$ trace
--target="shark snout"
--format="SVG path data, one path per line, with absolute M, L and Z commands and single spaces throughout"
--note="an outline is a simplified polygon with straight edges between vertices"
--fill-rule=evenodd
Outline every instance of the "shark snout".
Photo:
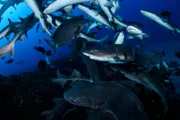
M 46 8 L 43 12 L 44 14 L 48 14 L 48 10 Z
M 140 10 L 140 12 L 144 15 L 148 12 L 144 10 Z

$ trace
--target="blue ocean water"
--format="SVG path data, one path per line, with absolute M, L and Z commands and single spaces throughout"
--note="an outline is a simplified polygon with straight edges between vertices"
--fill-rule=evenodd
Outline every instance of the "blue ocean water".
M 133 21 L 141 23 L 144 25 L 143 31 L 151 35 L 151 37 L 144 39 L 144 45 L 145 51 L 154 50 L 160 51 L 162 48 L 166 52 L 165 61 L 178 60 L 176 61 L 180 60 L 174 56 L 174 49 L 180 50 L 179 44 L 180 44 L 180 34 L 175 34 L 168 30 L 154 23 L 150 20 L 142 15 L 139 11 L 143 9 L 152 11 L 156 13 L 159 13 L 163 11 L 169 11 L 171 14 L 171 19 L 172 23 L 180 27 L 179 18 L 180 20 L 180 7 L 179 9 L 180 1 L 178 0 L 141 0 L 124 0 L 120 2 L 121 10 L 116 13 L 116 15 L 120 15 L 123 20 L 129 21 Z M 48 50 L 52 49 L 43 41 L 45 37 L 46 38 L 50 39 L 47 33 L 43 33 L 41 28 L 41 26 L 37 34 L 36 29 L 37 23 L 32 29 L 28 31 L 28 38 L 25 37 L 24 42 L 19 42 L 21 41 L 16 42 L 15 47 L 15 52 L 13 60 L 17 61 L 24 61 L 24 64 L 14 64 L 16 63 L 9 64 L 5 64 L 5 61 L 12 57 L 9 55 L 7 55 L 4 60 L 0 60 L 0 74 L 7 76 L 13 74 L 18 74 L 24 72 L 32 71 L 36 68 L 38 61 L 45 58 L 45 56 L 38 52 L 34 50 L 34 45 L 38 46 L 39 45 L 38 41 L 40 38 L 43 43 L 39 44 Z M 4 28 L 8 23 L 8 18 L 15 22 L 16 21 L 20 21 L 18 17 L 26 17 L 33 12 L 24 4 L 26 3 L 22 3 L 16 6 L 16 11 L 12 6 L 4 13 L 3 18 L 0 24 L 0 30 Z M 53 55 L 50 59 L 55 59 L 69 53 L 70 51 L 67 45 L 62 48 L 59 48 L 57 54 Z M 81 15 L 82 13 L 80 10 L 76 9 L 73 12 L 74 15 Z M 0 42 L 0 47 L 8 42 L 4 37 Z M 100 36 L 105 34 L 109 34 L 109 32 L 101 33 Z M 130 43 L 137 40 L 126 40 Z M 111 40 L 113 35 L 110 35 L 109 40 Z M 11 38 L 14 37 L 12 33 Z M 9 13 L 12 12 L 12 14 Z

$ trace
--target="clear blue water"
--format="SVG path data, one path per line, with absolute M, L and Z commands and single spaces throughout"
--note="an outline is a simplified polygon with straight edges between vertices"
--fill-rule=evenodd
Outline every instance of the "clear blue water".
M 180 6 L 180 1 L 178 0 L 124 0 L 120 3 L 121 9 L 122 10 L 115 14 L 121 16 L 123 20 L 130 21 L 134 21 L 142 23 L 144 26 L 143 32 L 150 34 L 151 36 L 150 38 L 144 39 L 145 50 L 147 51 L 152 50 L 160 50 L 162 47 L 166 53 L 165 60 L 168 61 L 174 60 L 178 60 L 179 59 L 174 56 L 174 49 L 180 50 L 180 34 L 175 35 L 170 31 L 158 25 L 153 23 L 152 21 L 145 17 L 140 13 L 140 10 L 143 9 L 152 11 L 156 13 L 159 13 L 163 11 L 168 11 L 172 14 L 171 19 L 172 23 L 173 23 L 179 27 L 180 27 L 180 9 L 179 4 Z M 43 35 L 42 31 L 41 26 L 37 34 L 36 32 L 36 28 L 37 24 L 32 29 L 28 31 L 28 38 L 25 38 L 23 43 L 19 42 L 20 41 L 16 42 L 15 47 L 15 54 L 14 58 L 15 62 L 18 61 L 24 61 L 24 63 L 19 65 L 14 63 L 10 64 L 5 64 L 5 61 L 12 57 L 9 55 L 7 55 L 4 60 L 0 60 L 0 74 L 6 75 L 7 76 L 13 74 L 18 74 L 24 72 L 32 71 L 36 68 L 37 64 L 40 59 L 45 59 L 45 56 L 38 52 L 34 50 L 34 45 L 39 45 L 38 40 L 41 39 L 42 41 L 41 45 L 45 47 L 48 50 L 52 49 L 43 41 L 44 38 L 48 38 L 49 40 L 49 36 L 45 33 Z M 12 7 L 11 7 L 6 11 L 2 17 L 3 17 L 3 19 L 0 24 L 0 30 L 4 28 L 8 23 L 8 18 L 9 18 L 13 21 L 20 21 L 18 17 L 26 17 L 33 12 L 27 7 L 26 3 L 22 3 L 16 6 L 17 10 L 16 10 Z M 69 53 L 70 51 L 67 46 L 62 47 L 64 48 L 59 48 L 57 54 L 53 55 L 50 59 L 55 59 Z M 73 12 L 74 15 L 79 15 L 83 13 L 77 9 L 76 8 Z M 7 43 L 7 41 L 4 37 L 0 42 L 0 47 Z M 136 40 L 129 40 L 126 42 L 131 42 Z M 109 39 L 112 39 L 112 35 L 110 35 Z M 12 33 L 11 38 L 14 37 Z M 12 14 L 9 13 L 11 10 Z M 102 35 L 105 33 L 101 33 Z

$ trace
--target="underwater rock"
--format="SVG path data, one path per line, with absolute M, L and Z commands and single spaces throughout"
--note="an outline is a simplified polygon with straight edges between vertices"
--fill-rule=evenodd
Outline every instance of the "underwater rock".
M 46 70 L 46 66 L 47 64 L 45 60 L 39 60 L 37 67 L 37 69 L 44 72 Z
M 6 82 L 6 77 L 0 74 L 0 86 L 5 84 Z

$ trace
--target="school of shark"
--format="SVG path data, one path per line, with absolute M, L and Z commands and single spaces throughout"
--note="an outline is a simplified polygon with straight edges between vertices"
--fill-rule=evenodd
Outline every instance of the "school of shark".
M 33 13 L 28 15 L 26 18 L 19 17 L 20 22 L 15 22 L 10 19 L 8 19 L 9 24 L 0 31 L 0 39 L 6 38 L 8 42 L 0 48 L 0 58 L 2 59 L 9 54 L 12 58 L 6 61 L 5 64 L 12 64 L 14 61 L 17 40 L 23 45 L 24 38 L 28 36 L 28 31 L 31 30 L 37 23 L 36 32 L 42 28 L 43 33 L 49 35 L 48 39 L 41 39 L 39 42 L 43 41 L 50 46 L 51 50 L 47 50 L 42 46 L 35 46 L 34 49 L 46 56 L 45 61 L 45 67 L 39 66 L 42 72 L 47 71 L 47 69 L 51 69 L 55 70 L 56 77 L 50 77 L 48 81 L 63 88 L 63 95 L 59 98 L 54 98 L 53 101 L 57 105 L 50 110 L 44 111 L 39 115 L 45 120 L 65 120 L 69 113 L 77 111 L 82 108 L 85 111 L 87 116 L 80 118 L 77 117 L 73 119 L 92 120 L 166 120 L 166 116 L 168 113 L 171 99 L 176 99 L 176 93 L 170 93 L 170 87 L 173 83 L 173 76 L 180 76 L 180 65 L 175 61 L 168 63 L 163 58 L 166 54 L 163 50 L 157 51 L 142 52 L 142 47 L 139 45 L 131 45 L 126 43 L 126 40 L 135 39 L 142 44 L 144 43 L 144 39 L 151 38 L 150 34 L 143 31 L 143 24 L 133 21 L 128 21 L 115 13 L 121 10 L 120 4 L 124 0 L 9 0 L 3 1 L 1 0 L 2 7 L 0 11 L 1 22 L 3 18 L 2 16 L 9 7 L 17 5 L 24 2 L 32 11 Z M 143 9 L 138 12 L 148 21 L 151 21 L 162 27 L 162 29 L 166 29 L 174 34 L 180 34 L 180 28 L 171 22 L 171 13 L 167 11 L 163 11 L 159 13 L 155 11 L 145 10 Z M 65 56 L 62 58 L 55 61 L 51 61 L 50 57 L 54 55 L 58 54 L 57 49 L 61 48 L 67 45 L 70 41 L 73 42 L 69 46 L 72 50 L 70 54 Z M 110 31 L 115 33 L 114 37 L 110 39 L 108 34 L 104 34 L 100 37 L 97 37 L 99 33 L 104 30 Z M 158 111 L 152 112 L 151 107 L 155 104 L 159 104 Z M 72 12 L 77 9 L 85 14 L 77 16 Z M 175 51 L 175 56 L 180 59 L 180 52 Z M 153 93 L 159 98 L 156 101 L 151 95 Z M 16 61 L 16 64 L 22 64 L 24 61 Z M 13 33 L 13 38 L 8 37 Z M 179 118 L 171 119 L 174 120 L 178 120 Z M 146 100 L 142 95 L 146 96 Z

